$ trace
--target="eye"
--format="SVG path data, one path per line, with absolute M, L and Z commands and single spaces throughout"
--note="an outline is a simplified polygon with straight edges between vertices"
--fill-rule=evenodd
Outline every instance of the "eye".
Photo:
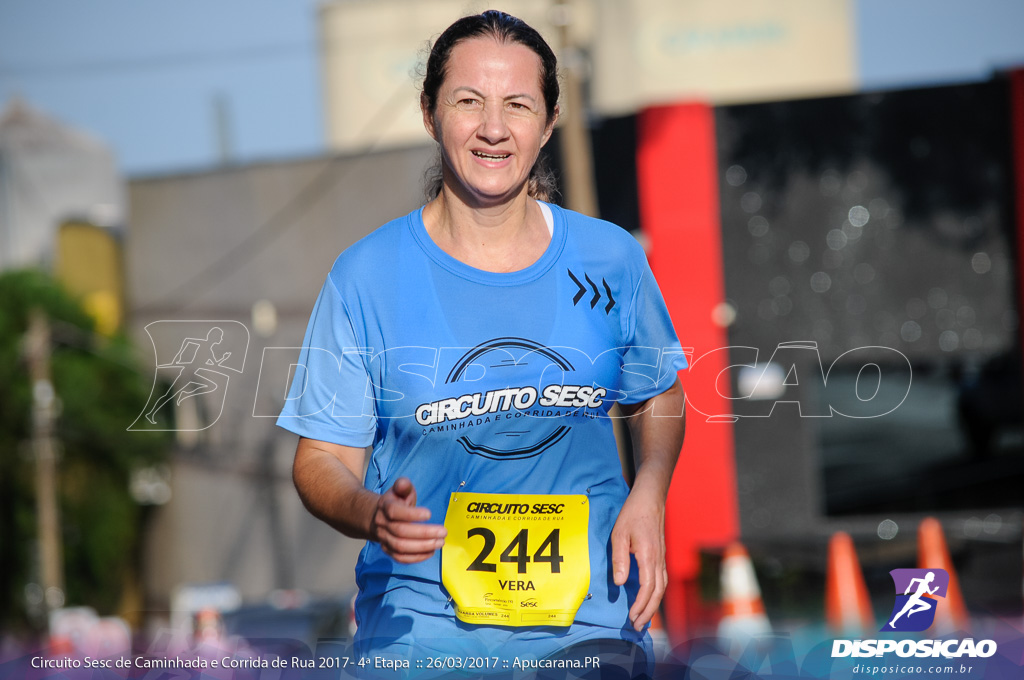
M 457 107 L 462 110 L 476 110 L 482 107 L 482 102 L 476 98 L 469 97 L 460 99 L 456 103 Z

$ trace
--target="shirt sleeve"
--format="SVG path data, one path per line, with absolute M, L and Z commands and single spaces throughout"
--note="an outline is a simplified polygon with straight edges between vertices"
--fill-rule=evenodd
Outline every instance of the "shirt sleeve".
M 624 404 L 640 403 L 665 391 L 674 384 L 678 371 L 687 368 L 687 362 L 672 324 L 666 304 L 647 261 L 643 257 L 629 309 L 623 318 L 625 345 L 619 391 L 621 396 L 618 401 Z
M 360 345 L 344 301 L 333 281 L 328 277 L 314 306 L 286 400 L 277 421 L 278 426 L 304 437 L 347 446 L 364 447 L 373 443 L 376 428 L 372 386 L 366 368 L 369 349 Z

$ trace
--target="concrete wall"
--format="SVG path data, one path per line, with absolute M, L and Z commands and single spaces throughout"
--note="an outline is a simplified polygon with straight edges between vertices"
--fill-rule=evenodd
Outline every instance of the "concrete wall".
M 275 427 L 271 416 L 283 400 L 288 364 L 259 380 L 264 347 L 298 347 L 314 300 L 337 254 L 376 227 L 417 207 L 422 202 L 421 177 L 433 149 L 421 147 L 353 157 L 322 158 L 224 169 L 216 172 L 135 180 L 129 185 L 129 226 L 125 253 L 131 329 L 145 351 L 141 361 L 154 366 L 171 364 L 185 337 L 202 338 L 216 325 L 226 332 L 215 356 L 233 352 L 213 377 L 218 389 L 174 406 L 180 433 L 170 473 L 172 499 L 153 513 L 146 552 L 144 573 L 147 607 L 166 608 L 170 590 L 183 582 L 232 582 L 248 601 L 257 601 L 274 588 L 301 588 L 317 593 L 338 595 L 353 590 L 353 567 L 360 542 L 348 540 L 311 517 L 303 508 L 291 484 L 290 467 L 297 437 Z M 256 302 L 276 313 L 276 324 L 254 323 L 253 308 Z M 170 382 L 181 368 L 168 366 L 153 370 Z M 153 427 L 140 417 L 134 428 Z

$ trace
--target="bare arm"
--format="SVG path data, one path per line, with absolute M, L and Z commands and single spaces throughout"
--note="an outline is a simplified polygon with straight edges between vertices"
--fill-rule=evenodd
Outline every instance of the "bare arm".
M 668 580 L 665 558 L 664 524 L 666 499 L 673 472 L 683 443 L 685 424 L 685 398 L 679 379 L 668 390 L 640 404 L 620 405 L 627 417 L 637 464 L 636 477 L 631 491 L 619 515 L 612 533 L 613 580 L 618 585 L 624 584 L 628 578 L 630 552 L 636 556 L 639 569 L 640 589 L 628 615 L 636 630 L 642 630 L 657 610 L 665 591 Z
M 400 477 L 386 493 L 378 494 L 364 488 L 360 480 L 364 450 L 305 438 L 300 438 L 293 466 L 293 479 L 300 498 L 311 513 L 346 536 L 370 540 L 380 543 L 385 552 L 399 562 L 412 563 L 428 559 L 441 547 L 446 533 L 443 526 L 426 523 L 431 518 L 429 509 L 417 506 L 415 488 L 409 479 Z

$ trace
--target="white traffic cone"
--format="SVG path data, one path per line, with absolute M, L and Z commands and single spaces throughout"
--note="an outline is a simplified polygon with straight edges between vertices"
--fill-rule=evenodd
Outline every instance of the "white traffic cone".
M 724 553 L 721 568 L 721 587 L 723 614 L 718 627 L 718 636 L 741 644 L 753 638 L 771 634 L 771 626 L 767 617 L 755 573 L 749 556 L 742 544 L 735 542 L 727 547 Z

